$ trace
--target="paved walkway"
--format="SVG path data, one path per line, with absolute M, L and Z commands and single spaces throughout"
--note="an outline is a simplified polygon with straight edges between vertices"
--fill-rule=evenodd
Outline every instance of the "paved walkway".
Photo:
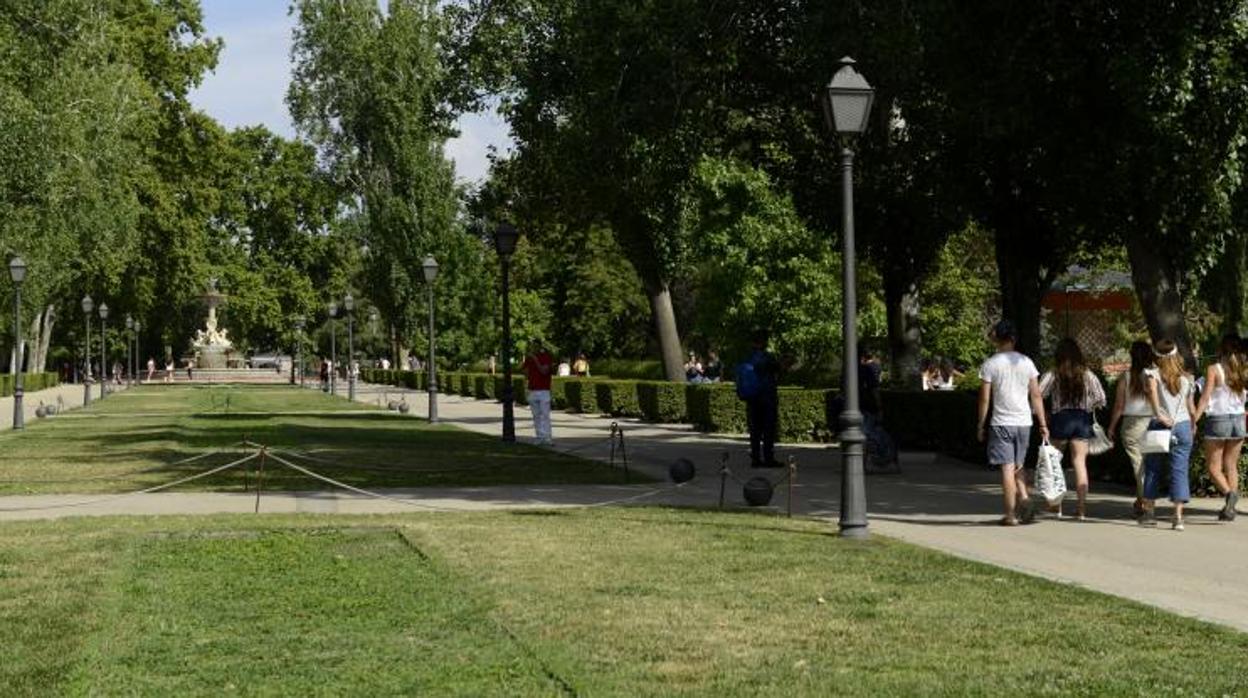
M 1004 530 L 994 524 L 999 515 L 1000 497 L 995 472 L 929 454 L 903 454 L 903 475 L 870 475 L 867 486 L 871 531 L 958 555 L 1117 595 L 1248 631 L 1248 521 L 1229 525 L 1216 523 L 1217 501 L 1197 501 L 1190 507 L 1187 532 L 1140 528 L 1129 518 L 1131 493 L 1095 483 L 1088 522 L 1044 520 L 1037 525 Z M 748 470 L 744 437 L 703 435 L 681 425 L 659 425 L 558 412 L 553 415 L 556 450 L 606 461 L 610 454 L 609 435 L 613 421 L 624 430 L 631 466 L 662 480 L 671 461 L 682 456 L 697 464 L 699 478 L 677 489 L 667 484 L 627 486 L 549 486 L 427 489 L 385 492 L 394 499 L 371 499 L 348 493 L 288 493 L 263 495 L 261 512 L 371 513 L 592 505 L 638 497 L 635 502 L 715 507 L 719 496 L 719 466 L 726 453 L 733 476 L 726 489 L 727 506 L 743 507 L 740 480 L 762 475 L 778 481 L 784 472 Z M 0 502 L 0 519 L 45 518 L 68 515 L 217 513 L 254 511 L 254 494 L 175 493 L 117 499 L 104 497 L 89 506 L 34 510 L 13 510 L 83 502 L 83 496 L 4 497 Z M 831 527 L 837 515 L 840 471 L 835 452 L 818 444 L 780 449 L 782 458 L 792 455 L 799 465 L 794 501 L 795 513 L 829 518 Z M 443 422 L 486 434 L 498 435 L 501 408 L 497 403 L 439 395 L 439 413 Z M 383 406 L 392 399 L 406 399 L 415 418 L 427 414 L 425 393 L 378 386 L 360 385 L 357 400 Z M 516 408 L 517 429 L 522 441 L 532 441 L 528 408 Z M 786 487 L 779 487 L 772 505 L 780 513 L 786 506 Z
M 84 390 L 82 384 L 62 384 L 53 388 L 32 392 L 25 392 L 23 400 L 23 409 L 25 421 L 29 424 L 37 420 L 36 411 L 40 405 L 59 405 L 65 411 L 81 408 L 83 404 Z M 12 429 L 14 400 L 12 396 L 0 398 L 0 431 Z M 99 398 L 99 384 L 92 384 L 92 400 Z M 124 384 L 120 386 L 109 385 L 110 392 L 119 392 L 125 389 Z

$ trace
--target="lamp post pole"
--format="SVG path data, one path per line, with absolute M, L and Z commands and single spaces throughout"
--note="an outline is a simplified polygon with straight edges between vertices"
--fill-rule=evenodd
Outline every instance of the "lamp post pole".
M 298 384 L 301 388 L 304 387 L 304 369 L 302 353 L 303 333 L 305 325 L 305 320 L 303 316 L 296 316 L 294 323 L 297 335 L 296 362 L 298 377 Z
M 24 280 L 27 268 L 23 260 L 19 257 L 14 257 L 10 262 L 9 267 L 11 278 L 14 284 L 14 323 L 15 345 L 17 358 L 14 381 L 14 397 L 13 430 L 24 430 L 24 351 L 21 327 L 21 287 Z
M 439 271 L 438 262 L 431 256 L 427 256 L 422 263 L 422 268 L 428 291 L 429 331 L 428 364 L 428 417 L 430 424 L 439 422 L 437 402 L 436 338 L 434 295 L 434 282 Z
M 101 320 L 101 346 L 100 350 L 101 360 L 100 372 L 101 376 L 100 400 L 108 395 L 109 368 L 107 362 L 107 333 L 106 322 L 109 314 L 109 310 L 106 303 L 101 303 L 99 307 L 99 313 Z
M 519 234 L 515 227 L 508 223 L 501 223 L 495 231 L 495 244 L 501 260 L 502 288 L 503 357 L 504 377 L 504 385 L 502 394 L 503 414 L 502 441 L 509 443 L 515 442 L 514 399 L 514 390 L 512 372 L 512 343 L 510 313 L 510 262 L 518 240 Z
M 125 368 L 127 388 L 133 387 L 132 358 L 132 342 L 134 322 L 131 314 L 126 314 L 125 323 L 126 332 L 125 336 L 126 350 L 126 363 Z
M 331 302 L 328 307 L 329 321 L 331 340 L 331 369 L 329 373 L 330 389 L 330 394 L 336 396 L 336 375 L 338 368 L 338 364 L 336 354 L 336 331 L 335 320 L 337 313 L 337 303 Z
M 857 338 L 856 259 L 853 207 L 853 168 L 854 152 L 850 144 L 867 128 L 874 92 L 867 82 L 854 68 L 855 62 L 847 57 L 841 60 L 841 66 L 827 87 L 823 104 L 825 119 L 830 130 L 840 135 L 842 140 L 841 159 L 843 208 L 842 213 L 843 312 L 843 359 L 844 407 L 841 418 L 841 443 L 843 458 L 839 523 L 840 535 L 847 538 L 864 539 L 868 536 L 865 493 L 863 417 L 859 405 Z
M 134 322 L 134 333 L 132 338 L 133 346 L 134 385 L 141 385 L 141 378 L 139 374 L 140 368 L 140 343 L 141 323 L 137 318 Z
M 353 324 L 355 303 L 352 295 L 348 293 L 344 298 L 343 305 L 347 315 L 348 331 L 348 355 L 346 368 L 348 381 L 348 398 L 350 402 L 355 402 L 356 386 Z
M 91 384 L 92 380 L 91 363 L 91 345 L 90 340 L 91 314 L 94 309 L 94 304 L 89 295 L 83 298 L 81 303 L 84 313 L 86 326 L 85 345 L 83 354 L 84 360 L 84 407 L 90 404 L 91 400 Z

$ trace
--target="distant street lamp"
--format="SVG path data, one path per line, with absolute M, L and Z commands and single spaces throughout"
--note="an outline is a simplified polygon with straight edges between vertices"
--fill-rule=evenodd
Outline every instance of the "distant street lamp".
M 132 354 L 132 340 L 134 328 L 134 321 L 131 315 L 127 314 L 125 318 L 126 338 L 126 366 L 125 371 L 127 375 L 126 383 L 127 387 L 133 387 Z
M 343 305 L 347 315 L 348 331 L 348 355 L 347 366 L 348 388 L 348 398 L 350 402 L 355 402 L 356 386 L 353 323 L 355 305 L 355 301 L 352 294 L 348 293 L 344 298 Z
M 298 375 L 298 383 L 300 387 L 304 387 L 304 366 L 302 354 L 303 334 L 305 326 L 305 318 L 301 315 L 294 316 L 294 326 L 296 330 L 297 338 L 296 363 Z
M 100 398 L 102 399 L 108 394 L 109 368 L 107 362 L 107 335 L 106 322 L 109 315 L 109 310 L 106 303 L 101 303 L 98 310 L 101 321 L 101 364 L 100 368 L 101 380 Z
M 338 311 L 338 307 L 336 302 L 332 301 L 328 304 L 329 325 L 331 338 L 331 369 L 329 373 L 330 389 L 330 395 L 336 395 L 336 373 L 338 368 L 336 356 L 336 332 L 335 321 Z
M 21 288 L 27 272 L 27 267 L 24 261 L 19 257 L 14 257 L 9 264 L 10 275 L 14 285 L 14 329 L 16 353 L 17 357 L 14 386 L 13 430 L 24 430 L 24 351 L 21 327 Z
M 86 325 L 85 348 L 83 353 L 84 361 L 84 407 L 90 404 L 91 400 L 91 383 L 92 379 L 91 364 L 91 345 L 90 340 L 91 314 L 94 309 L 94 305 L 93 301 L 89 295 L 82 297 L 81 306 L 85 317 Z
M 438 423 L 437 396 L 438 390 L 437 383 L 436 356 L 434 289 L 434 282 L 438 274 L 439 268 L 437 261 L 431 256 L 427 256 L 423 261 L 422 266 L 423 273 L 428 289 L 429 325 L 428 383 L 427 389 L 428 395 L 428 417 L 430 423 Z
M 135 385 L 141 385 L 141 377 L 139 376 L 141 356 L 140 345 L 141 323 L 137 318 L 134 322 L 133 347 Z
M 875 91 L 854 68 L 855 62 L 847 56 L 841 60 L 841 66 L 826 88 L 823 98 L 823 111 L 828 129 L 842 138 L 841 158 L 843 201 L 842 235 L 843 291 L 843 360 L 844 406 L 841 419 L 841 443 L 843 458 L 839 527 L 842 537 L 864 539 L 868 536 L 865 493 L 863 418 L 859 406 L 854 222 L 853 213 L 853 142 L 867 127 Z
M 501 262 L 502 280 L 502 311 L 504 384 L 502 397 L 503 405 L 503 428 L 502 441 L 511 443 L 515 441 L 514 407 L 514 393 L 512 373 L 512 342 L 510 320 L 510 271 L 511 257 L 515 250 L 519 236 L 518 230 L 509 223 L 503 222 L 494 231 L 494 243 Z

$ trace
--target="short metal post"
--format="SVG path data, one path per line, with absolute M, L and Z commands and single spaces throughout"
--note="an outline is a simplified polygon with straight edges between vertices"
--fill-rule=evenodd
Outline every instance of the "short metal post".
M 789 468 L 788 485 L 787 510 L 788 518 L 792 518 L 793 512 L 793 502 L 795 486 L 795 482 L 797 473 L 797 466 L 795 457 L 790 455 L 788 459 L 788 470 Z
M 262 447 L 260 451 L 257 479 L 255 509 L 254 513 L 258 514 L 263 485 L 264 468 L 267 452 L 267 447 Z
M 730 456 L 728 452 L 724 452 L 721 458 L 719 504 L 719 509 L 723 510 L 725 499 L 726 483 L 729 475 L 728 462 Z

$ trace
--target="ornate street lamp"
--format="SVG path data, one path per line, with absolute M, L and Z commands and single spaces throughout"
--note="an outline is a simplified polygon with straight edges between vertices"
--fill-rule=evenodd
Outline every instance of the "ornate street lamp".
M 298 375 L 298 383 L 300 387 L 304 387 L 304 366 L 302 354 L 303 334 L 305 326 L 305 318 L 301 315 L 296 315 L 293 320 L 297 336 L 296 364 Z
M 348 355 L 347 366 L 348 388 L 348 398 L 350 402 L 355 402 L 355 390 L 356 386 L 355 365 L 353 325 L 353 320 L 355 305 L 355 301 L 353 295 L 349 293 L 344 296 L 343 305 L 347 315 L 348 331 Z
M 19 257 L 14 257 L 9 264 L 9 268 L 11 279 L 14 285 L 14 331 L 17 360 L 14 381 L 14 397 L 13 430 L 24 430 L 24 351 L 21 327 L 21 288 L 26 276 L 27 267 L 24 261 Z
M 132 340 L 134 328 L 134 321 L 131 315 L 127 314 L 125 318 L 126 338 L 126 369 L 127 379 L 126 384 L 128 388 L 133 387 L 132 356 L 131 347 L 132 349 Z
M 875 91 L 854 68 L 855 62 L 847 56 L 841 60 L 841 66 L 826 88 L 823 97 L 823 111 L 828 130 L 840 136 L 843 201 L 842 235 L 843 287 L 843 360 L 844 408 L 841 418 L 841 444 L 843 459 L 839 525 L 841 537 L 862 539 L 868 536 L 865 493 L 863 418 L 859 408 L 854 222 L 853 213 L 853 145 L 859 135 L 866 130 Z
M 502 303 L 504 385 L 502 397 L 503 405 L 503 429 L 502 440 L 509 443 L 515 441 L 514 406 L 514 394 L 512 374 L 512 342 L 510 320 L 510 271 L 511 257 L 515 250 L 519 237 L 519 232 L 512 224 L 504 222 L 497 227 L 494 233 L 494 244 L 501 261 L 502 281 Z
M 84 361 L 84 407 L 90 404 L 91 400 L 91 384 L 92 380 L 91 365 L 91 347 L 90 338 L 91 314 L 94 309 L 94 302 L 88 294 L 82 298 L 81 305 L 85 318 L 86 326 L 85 349 L 83 353 Z
M 427 389 L 428 395 L 428 417 L 430 423 L 438 423 L 437 398 L 438 389 L 437 384 L 435 330 L 434 283 L 438 274 L 439 267 L 437 262 L 432 256 L 428 256 L 423 260 L 422 269 L 428 292 L 429 326 L 428 383 Z
M 102 399 L 108 394 L 109 368 L 107 362 L 107 337 L 106 322 L 109 315 L 109 310 L 106 303 L 101 303 L 98 310 L 101 321 L 101 381 L 100 398 Z
M 329 373 L 330 389 L 330 395 L 336 395 L 336 373 L 338 368 L 336 356 L 336 333 L 335 318 L 337 317 L 338 307 L 336 302 L 330 301 L 327 308 L 329 319 L 329 325 L 331 337 L 331 369 Z

